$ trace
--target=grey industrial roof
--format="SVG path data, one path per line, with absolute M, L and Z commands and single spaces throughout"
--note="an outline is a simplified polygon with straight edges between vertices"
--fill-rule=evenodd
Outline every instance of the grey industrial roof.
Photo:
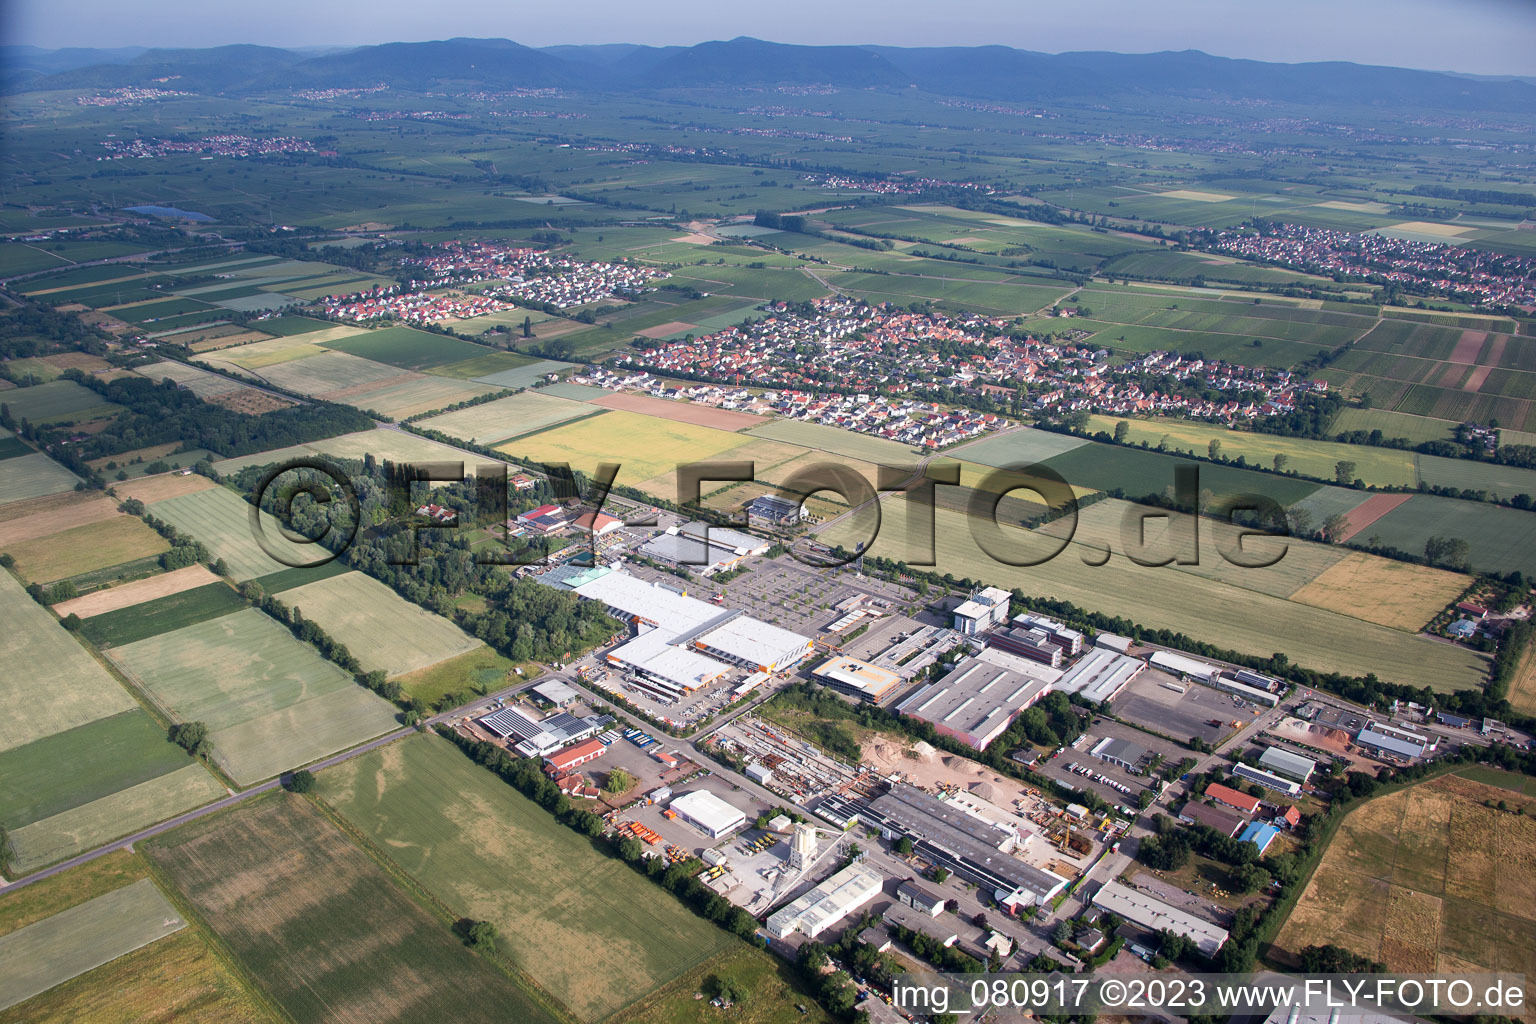
M 1259 762 L 1262 767 L 1289 776 L 1304 780 L 1317 768 L 1317 761 L 1277 747 L 1269 747 L 1260 755 Z
M 1109 699 L 1147 666 L 1143 661 L 1103 648 L 1092 648 L 1055 683 L 1054 689 L 1070 694 L 1078 694 L 1088 700 L 1099 702 Z
M 1425 750 L 1424 745 L 1378 732 L 1368 726 L 1360 731 L 1357 737 L 1359 743 L 1409 758 L 1421 756 Z

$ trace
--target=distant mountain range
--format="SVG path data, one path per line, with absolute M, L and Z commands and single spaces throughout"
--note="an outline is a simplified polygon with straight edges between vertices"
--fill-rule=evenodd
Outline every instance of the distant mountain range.
M 394 43 L 321 52 L 243 45 L 198 49 L 43 50 L 21 46 L 0 46 L 0 87 L 10 92 L 164 85 L 199 92 L 241 94 L 296 88 L 348 88 L 384 83 L 403 90 L 553 87 L 598 90 L 729 88 L 825 84 L 843 88 L 906 89 L 999 102 L 1100 101 L 1132 96 L 1243 99 L 1290 103 L 1525 112 L 1536 111 L 1536 84 L 1527 79 L 1482 77 L 1335 62 L 1284 64 L 1216 57 L 1196 51 L 1125 54 L 1103 52 L 1043 53 L 998 46 L 960 47 L 810 46 L 773 43 L 746 37 L 679 48 L 622 44 L 529 48 L 505 39 L 456 38 L 442 41 Z

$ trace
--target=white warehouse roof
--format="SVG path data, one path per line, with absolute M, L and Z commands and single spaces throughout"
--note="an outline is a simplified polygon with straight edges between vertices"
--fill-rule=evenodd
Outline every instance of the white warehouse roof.
M 597 576 L 575 587 L 575 592 L 584 598 L 595 599 L 622 613 L 643 619 L 676 634 L 696 630 L 726 613 L 713 604 L 683 595 L 665 586 L 648 582 L 624 572 L 611 571 Z
M 1214 956 L 1230 936 L 1226 930 L 1139 891 L 1112 881 L 1104 884 L 1093 898 L 1093 904 L 1141 927 L 1154 931 L 1165 929 L 1189 938 L 1206 957 Z
M 1077 664 L 1067 671 L 1056 684 L 1055 689 L 1070 694 L 1078 694 L 1091 701 L 1102 702 L 1112 698 L 1146 666 L 1141 660 L 1103 648 L 1092 648 L 1082 657 Z
M 1177 675 L 1187 675 L 1193 678 L 1203 680 L 1213 680 L 1219 673 L 1219 669 L 1215 664 L 1167 651 L 1158 651 L 1151 656 L 1150 662 L 1153 666 Z
M 651 628 L 643 631 L 635 638 L 609 652 L 608 659 L 636 669 L 687 690 L 692 690 L 712 682 L 728 670 L 727 666 L 688 647 L 673 644 L 673 635 L 663 628 Z
M 1269 747 L 1260 755 L 1259 762 L 1261 767 L 1303 782 L 1307 780 L 1318 765 L 1314 760 L 1277 747 Z
M 746 823 L 746 817 L 744 813 L 707 790 L 696 790 L 673 798 L 669 807 L 711 833 L 718 835 Z
M 808 637 L 745 615 L 736 615 L 720 625 L 699 634 L 694 641 L 698 646 L 714 650 L 741 661 L 773 670 L 798 660 L 809 652 L 811 641 Z
M 768 931 L 780 938 L 785 938 L 799 930 L 812 938 L 874 899 L 882 892 L 883 878 L 878 871 L 862 863 L 855 863 L 841 870 L 771 916 L 767 922 Z

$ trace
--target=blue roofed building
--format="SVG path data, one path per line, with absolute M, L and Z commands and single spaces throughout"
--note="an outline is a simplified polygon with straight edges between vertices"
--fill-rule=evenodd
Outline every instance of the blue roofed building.
M 1238 836 L 1240 842 L 1254 842 L 1258 848 L 1260 855 L 1264 854 L 1267 848 L 1279 833 L 1277 828 L 1273 825 L 1256 822 L 1252 822 L 1244 828 Z

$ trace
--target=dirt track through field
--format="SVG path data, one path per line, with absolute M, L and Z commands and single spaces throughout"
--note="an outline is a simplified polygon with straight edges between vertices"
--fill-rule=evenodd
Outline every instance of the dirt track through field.
M 54 605 L 55 611 L 62 617 L 72 613 L 87 618 L 199 587 L 211 583 L 218 582 L 218 577 L 202 565 L 198 564 L 160 575 L 95 592 Z
M 1360 505 L 1345 514 L 1349 525 L 1344 535 L 1339 538 L 1340 542 L 1350 540 L 1413 496 L 1408 494 L 1377 494 L 1369 498 Z

